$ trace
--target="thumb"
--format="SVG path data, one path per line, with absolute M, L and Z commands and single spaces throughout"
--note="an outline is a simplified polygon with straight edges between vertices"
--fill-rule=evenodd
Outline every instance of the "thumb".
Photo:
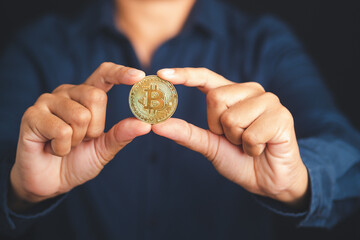
M 152 131 L 158 135 L 171 139 L 181 145 L 186 147 L 192 150 L 200 153 L 211 161 L 213 161 L 216 157 L 220 142 L 220 136 L 217 135 L 209 131 L 198 127 L 183 120 L 174 118 L 170 118 L 164 122 L 152 126 Z
M 128 118 L 121 121 L 112 127 L 109 131 L 98 138 L 95 142 L 95 152 L 99 159 L 104 165 L 112 159 L 113 159 L 116 154 L 136 137 L 144 135 L 151 131 L 151 125 L 141 121 L 135 118 Z
M 217 135 L 207 130 L 195 126 L 183 120 L 171 118 L 164 122 L 152 126 L 153 132 L 159 135 L 173 140 L 179 144 L 202 154 L 211 161 L 211 162 L 220 174 L 250 191 L 255 192 L 254 187 L 256 183 L 252 158 L 244 153 L 241 148 L 228 142 L 225 137 Z

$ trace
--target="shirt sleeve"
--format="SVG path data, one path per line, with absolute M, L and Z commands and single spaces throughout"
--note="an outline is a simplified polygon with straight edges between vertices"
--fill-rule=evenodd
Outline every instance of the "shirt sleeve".
M 24 232 L 38 218 L 47 214 L 59 204 L 65 196 L 61 196 L 38 204 L 31 209 L 21 214 L 16 213 L 10 210 L 7 205 L 7 192 L 9 184 L 9 174 L 12 166 L 15 160 L 17 140 L 19 133 L 19 129 L 22 116 L 26 109 L 35 102 L 37 98 L 45 89 L 39 68 L 36 63 L 35 57 L 22 41 L 15 39 L 5 50 L 1 55 L 0 60 L 0 155 L 0 235 L 16 236 Z M 26 39 L 23 35 L 20 39 Z
M 276 19 L 269 17 L 264 17 L 259 22 L 257 28 L 249 33 L 248 46 L 258 52 L 254 66 L 247 73 L 249 78 L 262 83 L 267 91 L 273 92 L 279 97 L 283 105 L 289 109 L 294 118 L 296 131 L 301 157 L 308 170 L 310 181 L 311 200 L 309 208 L 303 212 L 295 212 L 283 205 L 259 198 L 257 198 L 261 203 L 277 213 L 288 216 L 300 217 L 299 226 L 310 227 L 321 227 L 330 228 L 360 207 L 360 134 L 337 109 L 328 91 L 319 74 L 297 40 L 285 25 Z

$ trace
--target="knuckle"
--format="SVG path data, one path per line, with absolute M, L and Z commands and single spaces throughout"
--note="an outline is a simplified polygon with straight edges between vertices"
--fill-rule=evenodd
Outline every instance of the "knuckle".
M 247 84 L 252 88 L 258 90 L 256 91 L 264 93 L 265 91 L 264 87 L 259 83 L 257 82 L 248 82 Z
M 107 70 L 113 66 L 113 63 L 109 62 L 104 62 L 100 64 L 98 68 L 101 74 L 102 74 L 107 71 Z
M 93 87 L 95 88 L 91 88 L 86 95 L 88 100 L 89 101 L 95 103 L 99 103 L 103 104 L 107 102 L 107 94 L 103 90 Z
M 61 92 L 62 91 L 67 90 L 75 85 L 67 84 L 63 84 L 59 86 L 53 90 L 53 93 Z
M 57 129 L 57 137 L 61 139 L 64 139 L 71 138 L 71 137 L 73 133 L 73 132 L 72 128 L 68 125 L 62 125 L 64 126 L 59 126 Z
M 257 135 L 250 131 L 245 131 L 242 136 L 242 140 L 244 144 L 245 143 L 251 146 L 252 146 L 256 145 L 257 141 Z
M 76 113 L 75 123 L 79 125 L 86 125 L 91 119 L 91 114 L 89 110 L 86 110 L 82 108 L 80 109 L 79 109 L 74 112 L 76 112 L 75 115 Z
M 23 115 L 22 120 L 22 122 L 28 122 L 32 120 L 33 118 L 37 116 L 37 112 L 38 112 L 37 108 L 34 106 L 32 106 L 28 108 Z
M 44 103 L 48 102 L 52 97 L 53 99 L 53 95 L 49 93 L 44 93 L 41 95 L 40 96 L 37 101 L 37 103 L 42 103 L 46 102 Z
M 269 102 L 270 101 L 274 103 L 279 104 L 280 102 L 280 98 L 279 100 L 278 96 L 273 93 L 269 92 L 265 92 L 263 95 L 266 100 L 267 98 Z
M 212 74 L 214 74 L 214 72 L 213 72 L 207 68 L 203 67 L 199 67 L 201 68 L 198 68 L 198 70 L 200 74 L 203 78 L 207 78 L 208 77 Z
M 196 68 L 199 69 L 197 70 L 205 74 L 207 74 L 211 71 L 207 68 L 203 67 Z
M 223 113 L 220 118 L 220 121 L 224 128 L 226 128 L 230 129 L 234 127 L 235 127 L 236 123 L 236 120 L 233 114 L 232 114 L 228 111 L 227 111 Z
M 179 71 L 186 77 L 184 78 L 189 79 L 191 76 L 194 69 L 195 68 L 187 67 L 185 68 L 183 68 L 182 71 Z
M 279 115 L 278 116 L 282 119 L 286 120 L 290 125 L 294 125 L 294 121 L 293 117 L 291 113 L 286 107 L 282 106 L 281 107 L 279 111 Z
M 210 106 L 217 106 L 223 102 L 224 101 L 224 97 L 222 93 L 217 89 L 213 89 L 209 91 L 206 97 L 207 104 Z
M 102 62 L 99 66 L 100 69 L 105 68 L 107 68 L 111 65 L 113 64 L 110 62 Z

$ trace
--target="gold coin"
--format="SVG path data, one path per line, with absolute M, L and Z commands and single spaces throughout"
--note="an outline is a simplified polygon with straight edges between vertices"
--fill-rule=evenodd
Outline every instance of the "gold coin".
M 178 100 L 178 96 L 175 88 L 173 84 L 154 75 L 149 75 L 151 76 L 147 76 L 139 82 L 133 85 L 130 92 L 129 97 L 129 102 L 130 108 L 133 114 L 139 119 L 145 122 L 152 124 L 156 124 L 166 120 L 171 117 L 174 113 L 177 107 Z

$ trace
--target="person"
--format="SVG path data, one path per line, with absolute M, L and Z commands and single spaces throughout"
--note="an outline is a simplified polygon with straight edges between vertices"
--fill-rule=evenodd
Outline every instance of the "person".
M 279 239 L 278 214 L 295 226 L 330 228 L 358 209 L 360 201 L 359 162 L 360 135 L 337 110 L 327 90 L 299 42 L 282 22 L 270 16 L 249 16 L 215 0 L 171 0 L 164 1 L 142 0 L 118 0 L 97 2 L 73 20 L 49 16 L 22 31 L 5 51 L 0 61 L 1 157 L 1 233 L 4 239 L 14 237 L 28 239 Z M 174 117 L 160 124 L 150 125 L 131 116 L 128 104 L 129 87 L 149 74 L 154 74 L 176 85 L 179 97 L 179 105 Z

